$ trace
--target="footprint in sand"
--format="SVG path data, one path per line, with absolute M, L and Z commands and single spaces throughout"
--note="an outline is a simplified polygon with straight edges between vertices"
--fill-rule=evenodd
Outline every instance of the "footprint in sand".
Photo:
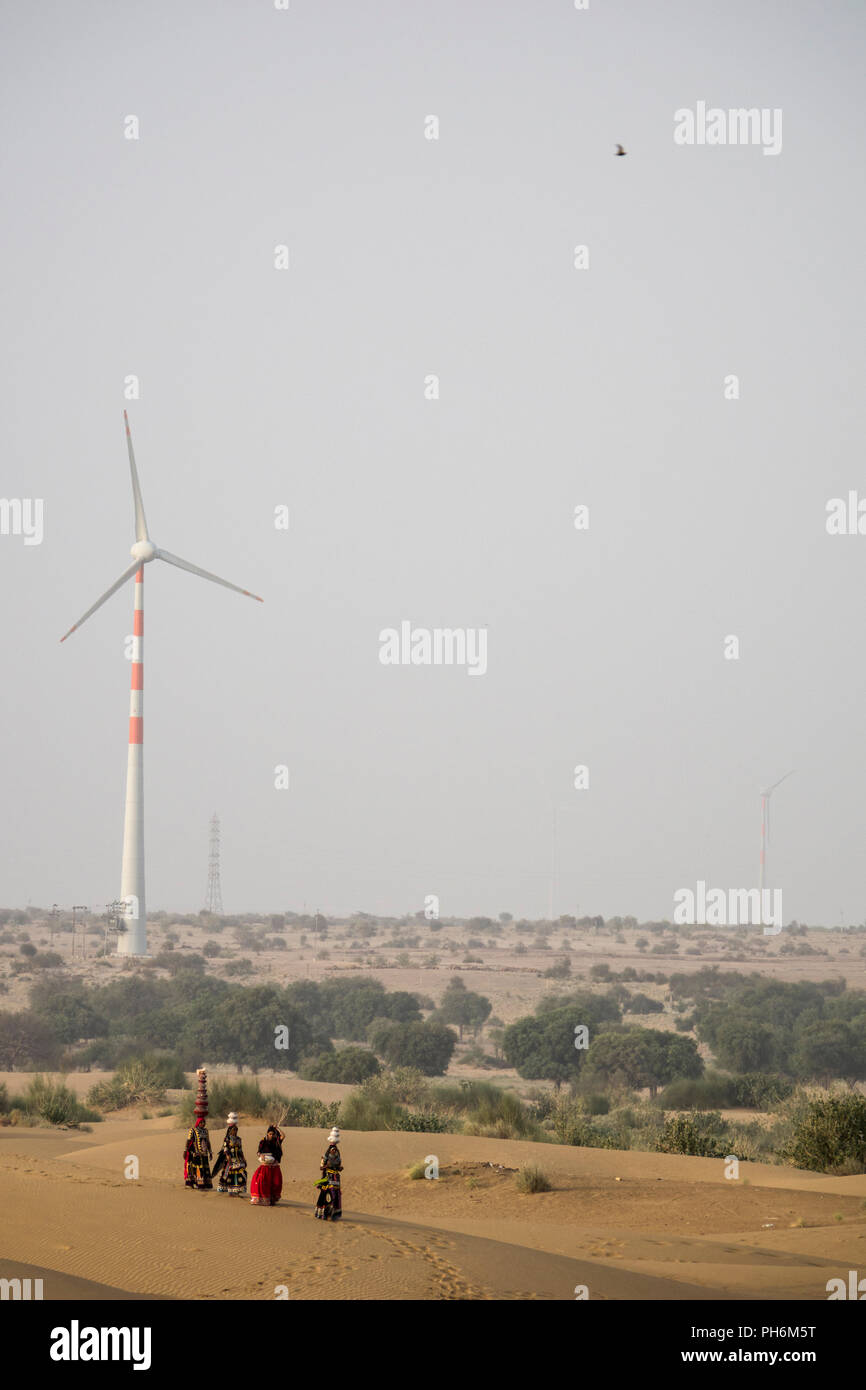
M 590 1256 L 606 1258 L 623 1258 L 624 1241 L 604 1241 L 601 1246 L 597 1245 L 589 1251 Z
M 429 1264 L 436 1281 L 434 1297 L 439 1297 L 451 1300 L 489 1300 L 492 1296 L 489 1291 L 468 1283 L 456 1267 L 448 1263 L 433 1252 L 428 1244 L 417 1245 L 389 1234 L 376 1232 L 394 1248 L 397 1257 L 407 1257 L 416 1256 Z M 448 1248 L 449 1243 L 445 1242 L 439 1248 Z

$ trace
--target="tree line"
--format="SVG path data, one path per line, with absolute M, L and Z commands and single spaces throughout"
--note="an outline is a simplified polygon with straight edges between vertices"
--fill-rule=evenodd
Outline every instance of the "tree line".
M 205 1057 L 213 1063 L 296 1071 L 302 1060 L 334 1053 L 333 1039 L 365 1043 L 373 1027 L 387 1060 L 396 1065 L 412 1065 L 432 1075 L 446 1069 L 458 1038 L 440 1022 L 424 1023 L 419 996 L 405 991 L 387 991 L 380 981 L 370 978 L 294 982 L 286 986 L 236 984 L 187 969 L 166 980 L 139 973 L 89 989 L 80 981 L 45 978 L 31 987 L 28 1010 L 0 1013 L 0 1069 L 21 1069 L 67 1065 L 112 1068 L 141 1049 L 171 1051 L 189 1071 Z

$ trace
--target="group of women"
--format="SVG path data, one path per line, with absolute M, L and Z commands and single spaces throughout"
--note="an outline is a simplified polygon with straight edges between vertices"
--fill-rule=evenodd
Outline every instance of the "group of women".
M 245 1196 L 247 1189 L 247 1164 L 238 1129 L 238 1115 L 232 1111 L 227 1118 L 227 1129 L 221 1148 L 211 1170 L 212 1151 L 205 1116 L 198 1116 L 189 1132 L 184 1152 L 184 1181 L 188 1187 L 198 1190 L 213 1190 L 213 1178 L 219 1178 L 217 1191 L 234 1196 Z M 280 1201 L 282 1190 L 282 1162 L 284 1135 L 276 1125 L 270 1125 L 258 1146 L 258 1164 L 250 1182 L 250 1199 L 252 1204 L 274 1206 Z M 342 1216 L 341 1179 L 342 1165 L 339 1146 L 340 1132 L 336 1125 L 329 1134 L 320 1165 L 321 1177 L 317 1180 L 318 1196 L 314 1212 L 315 1218 L 337 1220 Z

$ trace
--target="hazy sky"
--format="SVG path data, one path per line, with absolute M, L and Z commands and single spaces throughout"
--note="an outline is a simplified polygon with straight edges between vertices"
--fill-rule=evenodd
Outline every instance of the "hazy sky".
M 267 0 L 7 4 L 2 4 L 2 496 L 44 500 L 44 540 L 0 535 L 3 649 L 0 903 L 103 904 L 119 891 L 133 592 L 128 584 L 61 647 L 58 639 L 129 563 L 133 516 L 121 410 L 128 408 L 153 542 L 264 596 L 263 606 L 158 562 L 145 569 L 145 798 L 149 909 L 198 910 L 205 898 L 209 816 L 222 816 L 224 909 L 404 912 L 439 894 L 442 914 L 547 914 L 554 805 L 559 809 L 556 910 L 670 918 L 678 887 L 757 885 L 761 787 L 797 768 L 774 798 L 768 882 L 783 889 L 785 920 L 864 920 L 864 536 L 828 536 L 826 502 L 866 486 L 863 456 L 864 184 L 862 166 L 866 10 L 860 0 L 665 3 L 555 0 L 292 0 L 286 13 Z M 406 619 L 417 627 L 487 628 L 488 669 L 381 665 L 379 632 Z M 674 144 L 674 111 L 699 104 L 782 110 L 782 148 Z M 589 530 L 574 529 L 574 506 L 589 506 Z M 575 765 L 589 767 L 589 789 L 574 790 Z M 140 400 L 123 397 L 128 375 L 140 377 Z M 740 660 L 724 659 L 727 635 L 739 637 Z M 275 270 L 274 247 L 284 243 L 291 268 Z M 439 375 L 440 399 L 425 399 L 427 375 Z M 274 528 L 278 505 L 290 507 L 289 531 Z M 728 375 L 739 376 L 740 399 L 724 399 Z M 276 766 L 289 767 L 289 790 L 274 788 Z M 589 270 L 574 269 L 579 244 L 589 246 Z

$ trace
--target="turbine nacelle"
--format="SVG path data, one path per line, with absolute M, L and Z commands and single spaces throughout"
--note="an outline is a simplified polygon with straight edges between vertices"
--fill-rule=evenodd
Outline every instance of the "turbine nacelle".
M 130 552 L 133 558 L 143 564 L 148 562 L 158 557 L 159 552 L 150 540 L 141 540 L 135 542 L 132 546 Z
M 134 507 L 136 540 L 131 549 L 132 563 L 107 591 L 100 597 L 60 640 L 64 640 L 95 612 L 145 564 L 157 559 L 261 602 L 260 597 L 241 587 L 228 582 L 218 576 L 155 546 L 149 538 L 128 419 L 125 411 L 124 418 L 128 450 Z

